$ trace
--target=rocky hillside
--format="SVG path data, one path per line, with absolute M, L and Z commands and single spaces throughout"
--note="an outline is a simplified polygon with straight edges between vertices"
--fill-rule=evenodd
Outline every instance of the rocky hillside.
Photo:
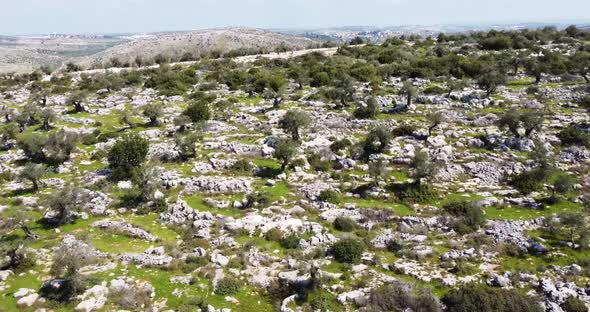
M 317 42 L 310 39 L 255 29 L 239 28 L 229 28 L 225 29 L 215 29 L 198 31 L 152 34 L 117 46 L 89 57 L 81 62 L 82 66 L 89 67 L 102 64 L 108 64 L 114 57 L 124 62 L 132 62 L 139 56 L 145 60 L 152 60 L 159 55 L 163 55 L 169 58 L 179 60 L 187 52 L 195 56 L 206 54 L 213 51 L 223 53 L 241 48 L 246 49 L 258 49 L 271 51 L 282 45 L 291 50 L 318 46 Z
M 395 311 L 445 312 L 577 312 L 590 310 L 590 37 L 589 32 L 547 29 L 517 32 L 491 32 L 442 36 L 437 41 L 418 37 L 386 40 L 383 45 L 359 45 L 310 54 L 288 53 L 275 58 L 238 62 L 207 59 L 188 63 L 77 73 L 59 71 L 50 77 L 39 74 L 0 77 L 0 312 L 82 311 L 219 312 Z

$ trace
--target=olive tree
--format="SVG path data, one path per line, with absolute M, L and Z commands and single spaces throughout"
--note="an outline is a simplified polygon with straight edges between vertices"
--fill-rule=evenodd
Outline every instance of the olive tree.
M 82 92 L 77 92 L 73 94 L 67 99 L 67 104 L 74 107 L 74 112 L 76 113 L 80 113 L 85 111 L 85 109 L 82 105 L 86 98 L 86 95 Z
M 132 178 L 136 171 L 146 159 L 149 148 L 149 141 L 145 138 L 137 134 L 128 134 L 119 139 L 112 147 L 108 154 L 109 167 L 112 171 L 112 177 L 116 180 L 123 180 Z
M 40 180 L 49 174 L 50 172 L 49 168 L 43 164 L 27 163 L 19 172 L 18 176 L 20 180 L 25 180 L 31 182 L 32 186 L 32 191 L 36 193 L 39 189 L 40 184 Z
M 433 162 L 427 152 L 419 150 L 417 150 L 410 164 L 410 168 L 412 168 L 412 173 L 411 175 L 415 182 L 416 186 L 421 186 L 422 180 L 427 180 L 432 178 L 437 173 L 439 168 L 436 163 Z
M 148 118 L 150 120 L 148 125 L 151 126 L 157 126 L 159 125 L 158 118 L 160 118 L 163 114 L 162 105 L 158 103 L 152 103 L 147 105 L 146 105 L 143 110 L 143 115 Z
M 281 120 L 280 119 L 279 125 L 284 131 L 290 133 L 293 141 L 300 141 L 300 129 L 307 127 L 311 123 L 311 119 L 310 115 L 303 111 L 297 110 L 289 110 Z
M 284 171 L 288 165 L 290 161 L 294 158 L 296 154 L 298 149 L 298 145 L 294 142 L 289 140 L 278 140 L 275 144 L 275 149 L 272 156 L 281 162 L 281 171 Z
M 407 105 L 411 105 L 413 96 L 416 96 L 417 92 L 416 88 L 413 85 L 411 81 L 407 80 L 405 81 L 404 81 L 403 85 L 400 91 L 400 94 L 406 96 L 406 103 Z

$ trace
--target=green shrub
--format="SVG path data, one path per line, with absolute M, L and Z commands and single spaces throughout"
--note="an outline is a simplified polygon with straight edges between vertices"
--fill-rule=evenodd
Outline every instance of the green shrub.
M 439 301 L 433 294 L 431 290 L 427 288 L 417 288 L 416 286 L 399 281 L 395 281 L 374 289 L 370 292 L 367 305 L 368 311 L 410 311 L 433 312 L 441 312 L 441 307 Z
M 348 139 L 343 139 L 341 140 L 340 140 L 333 142 L 330 146 L 331 151 L 335 152 L 336 153 L 351 146 L 352 144 L 350 140 Z
M 346 217 L 338 217 L 334 220 L 333 224 L 335 229 L 344 232 L 349 232 L 353 231 L 356 227 L 356 225 L 355 221 L 350 218 Z
M 296 234 L 291 234 L 285 237 L 280 240 L 280 244 L 283 248 L 290 249 L 295 249 L 299 247 L 300 237 Z
M 459 288 L 453 289 L 444 296 L 442 300 L 447 307 L 447 312 L 465 312 L 469 311 L 492 312 L 543 312 L 542 308 L 535 298 L 522 293 L 515 289 L 507 289 L 493 288 L 486 286 L 470 285 L 466 285 Z
M 412 136 L 415 131 L 417 130 L 416 127 L 413 126 L 408 124 L 404 124 L 397 127 L 392 130 L 392 135 L 395 137 L 408 136 Z
M 218 281 L 216 286 L 215 289 L 215 293 L 222 296 L 233 295 L 239 292 L 241 287 L 242 287 L 242 282 L 237 279 L 238 278 L 232 277 L 224 277 L 224 278 Z
M 210 111 L 208 103 L 204 101 L 197 101 L 189 106 L 183 113 L 184 115 L 188 116 L 191 120 L 193 122 L 201 122 L 209 120 L 210 116 Z
M 578 298 L 571 296 L 566 299 L 566 301 L 562 304 L 562 308 L 563 308 L 565 312 L 586 312 L 589 310 L 588 309 L 584 302 Z
M 540 173 L 536 170 L 532 170 L 523 172 L 522 173 L 512 177 L 512 179 L 509 184 L 516 189 L 521 193 L 526 195 L 531 193 L 535 191 L 539 191 L 542 188 L 544 179 L 540 178 Z
M 561 142 L 562 146 L 567 146 L 578 145 L 588 147 L 590 146 L 590 134 L 580 129 L 575 126 L 571 126 L 564 129 L 559 132 L 558 136 Z
M 338 262 L 347 263 L 358 263 L 360 260 L 365 248 L 364 244 L 360 241 L 355 239 L 349 238 L 345 238 L 333 244 L 332 249 L 335 258 Z
M 394 187 L 393 191 L 401 202 L 408 204 L 412 204 L 415 203 L 426 204 L 434 202 L 438 196 L 438 192 L 434 189 L 428 186 L 424 185 L 417 185 L 414 183 L 407 183 Z
M 231 170 L 235 172 L 244 173 L 251 173 L 254 168 L 254 167 L 249 160 L 243 159 L 241 159 L 237 161 L 231 166 Z
M 111 149 L 108 155 L 109 166 L 113 173 L 113 179 L 118 180 L 123 180 L 132 178 L 136 172 L 141 166 L 146 159 L 149 147 L 149 141 L 137 134 L 130 134 L 123 137 L 116 142 Z
M 269 241 L 280 242 L 284 235 L 284 233 L 278 228 L 273 228 L 271 229 L 265 233 L 265 239 Z
M 433 85 L 429 86 L 422 91 L 424 94 L 431 95 L 435 95 L 446 94 L 447 92 L 447 90 L 437 85 Z
M 322 191 L 321 191 L 318 197 L 319 200 L 325 202 L 336 204 L 340 203 L 341 201 L 341 197 L 339 193 L 333 190 L 324 190 Z
M 316 153 L 312 154 L 307 157 L 308 162 L 313 169 L 317 171 L 325 172 L 330 170 L 331 169 L 331 165 L 329 161 L 324 161 L 322 160 L 320 155 Z

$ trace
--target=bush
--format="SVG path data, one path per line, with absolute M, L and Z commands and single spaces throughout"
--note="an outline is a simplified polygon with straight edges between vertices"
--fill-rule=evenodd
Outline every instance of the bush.
M 310 155 L 307 158 L 309 164 L 314 170 L 324 172 L 329 171 L 331 167 L 331 165 L 329 161 L 325 161 L 321 160 L 321 156 L 319 154 L 315 153 Z
M 567 146 L 578 145 L 588 147 L 590 146 L 590 134 L 574 126 L 571 126 L 562 130 L 561 130 L 558 136 L 561 142 L 562 146 Z
M 233 277 L 224 277 L 224 278 L 218 281 L 216 286 L 215 289 L 215 293 L 222 296 L 233 295 L 239 292 L 239 291 L 242 286 L 242 284 L 237 278 Z
M 336 153 L 351 146 L 352 144 L 350 140 L 346 139 L 342 139 L 334 142 L 330 145 L 330 148 L 332 152 Z
M 415 184 L 404 184 L 395 187 L 393 191 L 401 202 L 408 204 L 418 203 L 425 204 L 432 203 L 439 196 L 436 190 L 428 186 L 422 185 L 419 186 Z
M 355 239 L 349 238 L 345 238 L 333 244 L 332 248 L 335 258 L 338 262 L 347 263 L 358 263 L 360 260 L 365 248 L 364 244 L 360 241 Z
M 241 159 L 237 161 L 231 166 L 231 170 L 235 172 L 242 173 L 251 173 L 254 168 L 254 167 L 251 163 L 251 162 L 245 159 Z
M 508 289 L 493 288 L 486 286 L 466 285 L 457 289 L 453 289 L 443 297 L 442 301 L 447 307 L 447 312 L 465 312 L 469 311 L 492 312 L 539 312 L 543 311 L 540 305 L 534 298 L 524 294 L 515 289 L 508 290 Z
M 344 232 L 349 232 L 353 231 L 356 227 L 356 225 L 355 221 L 350 218 L 346 217 L 338 217 L 334 220 L 333 224 L 335 229 Z
M 535 191 L 539 191 L 542 188 L 544 179 L 540 178 L 540 173 L 536 170 L 532 170 L 523 172 L 522 173 L 512 177 L 512 179 L 509 184 L 516 189 L 521 193 L 525 195 L 529 194 Z
M 431 290 L 427 288 L 418 289 L 414 286 L 400 281 L 396 281 L 372 290 L 369 296 L 368 305 L 368 311 L 410 311 L 433 312 L 437 312 L 441 311 L 441 307 L 437 298 L 433 295 Z
M 415 131 L 417 130 L 416 127 L 413 126 L 408 124 L 404 124 L 397 127 L 392 130 L 392 135 L 395 137 L 408 136 L 412 136 Z
M 566 301 L 562 304 L 562 308 L 563 308 L 565 312 L 586 312 L 589 310 L 588 309 L 583 301 L 578 298 L 571 296 L 566 299 Z
M 275 227 L 271 229 L 265 233 L 265 239 L 269 241 L 280 242 L 284 235 L 284 234 L 280 229 Z
M 113 179 L 118 180 L 131 179 L 138 169 L 146 159 L 149 147 L 149 141 L 137 134 L 131 134 L 123 137 L 116 142 L 111 149 L 108 155 L 109 166 L 113 172 Z
M 291 234 L 285 237 L 280 240 L 280 244 L 283 248 L 290 249 L 295 249 L 299 247 L 300 237 L 296 234 Z
M 327 203 L 337 204 L 341 202 L 341 198 L 339 193 L 333 190 L 325 190 L 321 191 L 318 197 L 319 200 L 323 202 L 329 202 Z
M 191 120 L 193 122 L 201 122 L 209 120 L 210 116 L 210 112 L 208 103 L 204 101 L 197 101 L 189 106 L 183 113 L 184 115 L 188 116 Z

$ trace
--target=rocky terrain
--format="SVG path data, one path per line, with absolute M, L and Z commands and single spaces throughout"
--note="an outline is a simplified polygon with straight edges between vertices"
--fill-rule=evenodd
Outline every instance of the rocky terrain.
M 168 64 L 166 59 L 157 67 L 119 69 L 117 71 L 40 73 L 4 76 L 0 80 L 0 311 L 587 311 L 590 308 L 590 34 L 573 26 L 564 31 L 552 29 L 389 39 L 380 45 L 344 46 L 329 53 L 294 53 L 281 57 L 240 61 L 239 58 L 204 58 L 190 63 Z M 232 32 L 167 34 L 169 53 L 184 48 L 191 39 L 214 47 L 218 37 L 240 43 L 268 47 L 258 31 L 246 31 L 241 43 Z M 146 38 L 102 52 L 97 60 L 109 60 L 113 51 L 132 57 L 132 51 L 142 51 L 147 58 L 163 51 Z M 293 48 L 304 48 L 308 40 L 293 40 Z M 196 55 L 205 46 L 188 44 Z M 288 39 L 278 36 L 271 40 L 278 45 Z

